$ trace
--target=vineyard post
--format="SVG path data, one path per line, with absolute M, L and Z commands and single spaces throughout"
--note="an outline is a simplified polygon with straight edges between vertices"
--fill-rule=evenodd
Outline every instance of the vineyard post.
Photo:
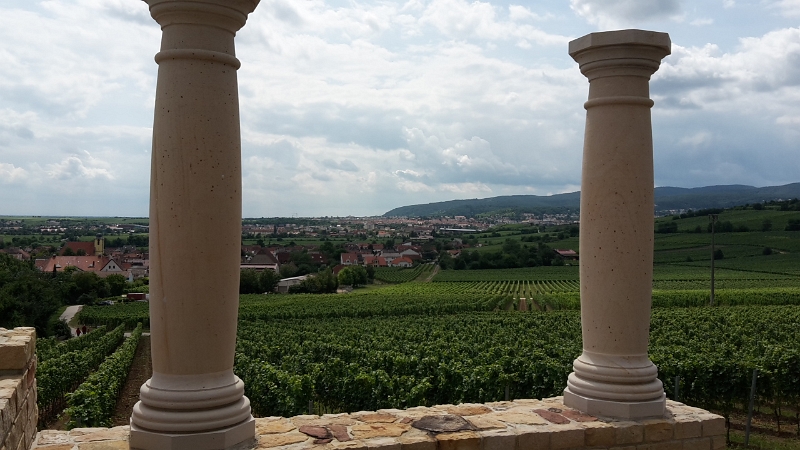
M 650 108 L 655 104 L 650 98 L 648 82 L 664 57 L 670 54 L 671 42 L 668 34 L 641 30 L 624 30 L 589 34 L 569 43 L 569 52 L 589 81 L 589 100 L 584 104 L 586 115 L 580 206 L 580 287 L 583 352 L 575 361 L 564 392 L 564 404 L 589 414 L 632 419 L 663 416 L 666 406 L 666 396 L 655 366 L 648 356 L 653 267 L 654 209 L 653 142 Z
M 711 226 L 711 281 L 710 302 L 710 306 L 715 306 L 715 226 L 714 226 L 718 218 L 718 214 L 709 214 L 709 219 Z
M 748 412 L 746 425 L 744 445 L 747 447 L 749 444 L 750 431 L 753 412 L 754 406 L 754 401 L 756 392 L 756 388 L 758 369 L 754 369 L 752 377 L 751 389 L 749 401 Z
M 241 63 L 235 56 L 234 38 L 260 0 L 147 0 L 152 18 L 162 27 L 161 50 L 154 56 L 158 67 L 152 142 L 150 188 L 150 319 L 153 374 L 140 388 L 140 400 L 132 409 L 129 446 L 134 449 L 210 450 L 227 449 L 255 438 L 255 423 L 242 381 L 233 373 L 239 299 L 241 235 L 241 147 L 237 71 Z

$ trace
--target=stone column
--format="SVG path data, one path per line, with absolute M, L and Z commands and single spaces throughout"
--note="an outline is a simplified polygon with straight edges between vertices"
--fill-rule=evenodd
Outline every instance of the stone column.
M 242 381 L 233 373 L 237 320 L 241 233 L 241 158 L 237 74 L 240 64 L 234 52 L 234 38 L 259 0 L 147 0 L 151 15 L 162 27 L 161 49 L 154 59 L 159 64 L 153 132 L 150 203 L 150 317 L 153 375 L 140 389 L 140 400 L 134 407 L 131 419 L 130 447 L 138 449 L 226 449 L 255 437 L 255 425 Z
M 590 80 L 589 99 L 584 105 L 587 110 L 582 171 L 580 239 L 580 279 L 583 352 L 575 361 L 564 394 L 564 404 L 590 414 L 622 418 L 639 418 L 664 415 L 665 395 L 655 367 L 648 357 L 648 349 L 652 283 L 654 223 L 654 187 L 652 134 L 650 112 L 653 102 L 649 97 L 649 78 L 659 67 L 661 59 L 670 53 L 670 40 L 668 34 L 637 30 L 591 33 L 569 43 L 569 53 L 579 63 L 581 72 Z

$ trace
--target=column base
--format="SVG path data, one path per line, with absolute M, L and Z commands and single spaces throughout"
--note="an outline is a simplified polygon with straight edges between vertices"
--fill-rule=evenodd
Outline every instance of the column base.
M 593 416 L 600 416 L 627 419 L 640 419 L 654 417 L 663 417 L 666 410 L 666 397 L 663 393 L 661 398 L 653 400 L 630 402 L 604 400 L 586 397 L 572 392 L 567 387 L 563 393 L 564 400 L 563 401 L 564 405 L 576 409 Z
M 131 421 L 130 428 L 130 439 L 129 444 L 131 450 L 232 450 L 240 447 L 245 448 L 254 441 L 255 431 L 255 419 L 251 416 L 241 423 L 218 430 L 194 433 L 167 433 L 148 430 L 140 428 Z

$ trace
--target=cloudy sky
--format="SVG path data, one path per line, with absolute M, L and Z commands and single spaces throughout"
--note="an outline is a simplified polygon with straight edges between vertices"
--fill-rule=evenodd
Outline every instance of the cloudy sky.
M 567 53 L 567 42 L 590 32 L 634 27 L 670 33 L 674 47 L 652 80 L 656 186 L 692 187 L 719 184 L 777 185 L 800 181 L 800 0 L 520 0 L 487 2 L 467 0 L 263 0 L 237 37 L 242 131 L 244 216 L 378 215 L 400 205 L 514 194 L 544 195 L 579 190 L 587 82 Z M 160 31 L 144 2 L 133 0 L 0 0 L 0 215 L 147 215 L 152 121 Z

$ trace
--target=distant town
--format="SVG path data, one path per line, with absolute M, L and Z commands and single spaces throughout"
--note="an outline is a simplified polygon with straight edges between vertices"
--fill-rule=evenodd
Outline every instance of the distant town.
M 241 268 L 258 271 L 271 270 L 286 279 L 315 272 L 321 266 L 331 267 L 335 275 L 343 267 L 354 265 L 369 267 L 410 267 L 420 262 L 436 260 L 442 250 L 457 258 L 463 248 L 482 247 L 475 237 L 499 225 L 527 224 L 538 228 L 576 223 L 578 214 L 523 214 L 520 219 L 501 217 L 475 219 L 459 216 L 431 218 L 341 217 L 243 219 Z M 150 264 L 148 251 L 149 229 L 147 218 L 94 218 L 0 217 L 0 251 L 20 260 L 33 261 L 38 269 L 47 273 L 70 271 L 92 272 L 104 278 L 110 275 L 123 275 L 129 283 L 148 277 Z

